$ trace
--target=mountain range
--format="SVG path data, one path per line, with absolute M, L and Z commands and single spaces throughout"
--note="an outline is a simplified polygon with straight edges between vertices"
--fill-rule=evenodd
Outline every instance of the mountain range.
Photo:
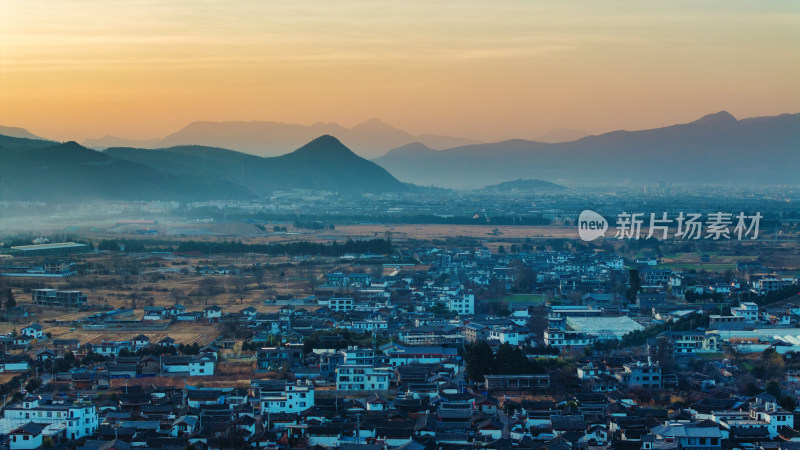
M 392 150 L 375 161 L 399 179 L 416 184 L 455 188 L 476 188 L 508 180 L 537 178 L 570 185 L 613 184 L 651 184 L 658 181 L 680 184 L 797 184 L 800 165 L 800 113 L 738 120 L 725 111 L 705 116 L 694 122 L 641 131 L 616 131 L 563 143 L 547 143 L 524 140 L 511 140 L 495 143 L 469 145 L 438 151 L 420 143 L 409 144 Z
M 163 199 L 193 200 L 257 198 L 276 190 L 299 188 L 353 194 L 420 190 L 416 185 L 471 189 L 487 187 L 491 191 L 559 189 L 557 185 L 640 185 L 662 181 L 674 184 L 769 185 L 798 184 L 797 170 L 800 166 L 800 113 L 738 120 L 724 110 L 685 124 L 640 131 L 617 131 L 556 144 L 516 139 L 496 143 L 463 145 L 439 151 L 422 142 L 407 143 L 372 161 L 360 157 L 332 135 L 323 135 L 282 156 L 264 157 L 213 146 L 184 145 L 155 149 L 113 146 L 100 153 L 73 142 L 59 143 L 38 138 L 24 129 L 7 127 L 0 129 L 16 137 L 0 135 L 0 200 L 41 200 L 50 201 L 92 199 L 148 200 Z M 360 127 L 381 129 L 380 123 Z
M 264 196 L 275 190 L 285 190 L 295 188 L 321 190 L 352 194 L 408 190 L 413 187 L 400 182 L 376 164 L 356 155 L 332 136 L 322 136 L 294 151 L 280 157 L 266 158 L 214 147 L 185 146 L 160 149 L 113 148 L 103 152 L 89 149 L 74 142 L 58 143 L 50 141 L 0 136 L 0 200 L 74 201 L 83 200 L 195 200 L 250 199 Z
M 333 135 L 360 156 L 374 158 L 384 154 L 389 150 L 416 141 L 421 142 L 432 148 L 441 149 L 479 143 L 470 139 L 437 135 L 414 135 L 391 126 L 377 119 L 371 119 L 349 129 L 336 123 L 317 123 L 308 126 L 275 122 L 253 121 L 248 122 L 240 121 L 215 122 L 205 121 L 193 122 L 182 129 L 161 139 L 141 140 L 133 140 L 109 136 L 83 141 L 84 145 L 91 148 L 102 149 L 114 147 L 161 148 L 188 145 L 199 145 L 225 148 L 262 156 L 275 156 L 282 155 L 322 135 Z

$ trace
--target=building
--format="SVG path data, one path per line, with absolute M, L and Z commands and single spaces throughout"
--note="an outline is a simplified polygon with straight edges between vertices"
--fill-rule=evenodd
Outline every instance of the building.
M 457 348 L 434 346 L 404 346 L 395 344 L 384 350 L 384 354 L 388 359 L 390 365 L 396 367 L 414 363 L 426 364 L 433 363 L 441 363 L 451 358 L 456 358 L 458 354 Z
M 213 306 L 206 307 L 203 312 L 203 315 L 205 319 L 211 322 L 216 322 L 220 320 L 222 315 L 222 309 L 216 305 L 211 305 Z
M 509 326 L 496 326 L 491 329 L 489 339 L 496 340 L 502 343 L 507 343 L 513 346 L 517 346 L 523 344 L 529 340 L 529 331 L 526 327 L 522 327 L 514 325 Z
M 670 448 L 675 448 L 697 450 L 722 449 L 723 434 L 717 426 L 703 422 L 695 424 L 689 423 L 680 423 L 668 422 L 662 425 L 659 425 L 653 428 L 650 434 L 642 436 L 642 449 L 648 450 Z
M 337 312 L 342 312 L 351 311 L 354 307 L 354 299 L 350 298 L 331 298 L 328 302 L 328 306 L 332 311 Z
M 623 372 L 617 374 L 616 377 L 621 383 L 629 387 L 637 386 L 647 389 L 661 389 L 662 385 L 661 372 L 660 366 L 649 361 L 645 362 L 638 361 L 634 363 L 627 363 L 623 365 Z
M 351 346 L 344 350 L 340 350 L 339 353 L 343 355 L 344 364 L 348 364 L 365 365 L 363 364 L 372 365 L 375 361 L 375 351 L 368 348 L 360 348 L 355 346 Z
M 161 357 L 161 370 L 165 375 L 186 376 L 213 376 L 215 370 L 216 358 L 213 354 L 207 353 L 200 353 L 199 355 L 191 356 L 165 356 Z
M 449 299 L 449 310 L 456 312 L 459 315 L 470 315 L 474 314 L 475 308 L 475 298 L 473 293 L 469 292 L 460 296 L 451 296 Z
M 11 440 L 9 443 L 9 449 L 34 449 L 42 447 L 43 432 L 47 425 L 29 422 L 12 431 L 9 433 Z
M 90 436 L 96 432 L 99 424 L 96 407 L 89 402 L 78 401 L 70 404 L 59 404 L 42 401 L 37 397 L 28 396 L 18 403 L 8 406 L 4 411 L 3 421 L 11 423 L 18 422 L 32 421 L 38 424 L 47 424 L 57 428 L 64 428 L 66 439 L 75 440 Z
M 11 255 L 25 257 L 48 256 L 59 256 L 89 252 L 91 249 L 88 245 L 72 242 L 65 242 L 63 243 L 52 243 L 31 245 L 19 246 L 14 246 L 10 248 Z
M 487 391 L 503 391 L 508 390 L 517 391 L 526 390 L 533 391 L 546 390 L 550 388 L 550 376 L 546 374 L 541 375 L 485 375 L 484 383 Z
M 626 334 L 636 331 L 644 330 L 643 326 L 626 316 L 607 317 L 567 317 L 565 321 L 566 327 L 571 330 L 578 331 L 597 336 L 598 340 L 604 341 L 614 339 L 619 340 Z
M 758 320 L 758 304 L 751 302 L 742 302 L 739 306 L 735 307 L 731 307 L 731 312 L 734 316 L 743 317 L 746 322 L 754 322 Z
M 23 335 L 28 336 L 33 339 L 41 339 L 44 335 L 42 326 L 38 323 L 34 323 L 22 329 L 21 332 Z
M 753 285 L 754 290 L 760 294 L 763 294 L 780 290 L 784 288 L 797 283 L 797 279 L 788 277 L 782 278 L 771 275 L 772 276 L 767 276 L 754 280 Z
M 570 331 L 550 328 L 544 331 L 544 337 L 545 345 L 567 350 L 576 349 L 581 349 L 585 347 L 593 345 L 597 340 L 597 336 L 578 331 Z
M 690 357 L 694 356 L 698 353 L 712 353 L 720 351 L 719 342 L 719 334 L 710 332 L 698 331 L 676 331 L 674 332 L 665 332 L 660 334 L 659 337 L 665 337 L 671 340 L 674 355 L 677 357 Z
M 388 390 L 389 386 L 390 372 L 387 368 L 377 368 L 371 365 L 351 364 L 342 364 L 336 370 L 336 384 L 337 390 L 352 391 L 367 391 Z
M 289 384 L 285 381 L 279 380 L 257 380 L 253 382 L 254 391 L 261 408 L 261 413 L 300 413 L 316 405 L 313 385 L 309 385 Z
M 38 289 L 32 290 L 32 302 L 37 305 L 46 307 L 67 308 L 81 308 L 86 306 L 87 302 L 87 296 L 80 291 L 72 290 Z
M 292 366 L 302 360 L 302 348 L 284 347 L 264 347 L 257 350 L 257 370 L 264 371 L 274 370 L 284 365 Z

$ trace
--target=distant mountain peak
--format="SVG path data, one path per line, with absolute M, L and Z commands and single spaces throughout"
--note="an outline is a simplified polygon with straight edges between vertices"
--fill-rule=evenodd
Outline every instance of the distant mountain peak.
M 395 128 L 380 119 L 375 118 L 371 118 L 357 125 L 352 129 L 361 128 Z
M 693 124 L 700 125 L 719 125 L 734 124 L 739 122 L 733 115 L 726 111 L 720 111 L 720 112 L 709 114 L 691 123 Z
M 436 152 L 436 150 L 432 149 L 426 145 L 420 142 L 413 142 L 408 144 L 398 147 L 389 151 L 386 155 L 393 153 L 416 154 L 426 154 L 432 152 Z
M 296 150 L 293 154 L 308 156 L 324 157 L 339 156 L 356 156 L 353 152 L 334 136 L 325 134 L 314 139 L 305 145 Z
M 30 139 L 39 140 L 47 140 L 30 132 L 27 129 L 18 127 L 4 126 L 0 125 L 0 134 L 6 136 L 18 138 Z
M 84 150 L 88 149 L 77 142 L 72 140 L 70 141 L 65 142 L 59 146 L 61 147 L 59 148 L 66 150 L 70 150 L 79 149 Z

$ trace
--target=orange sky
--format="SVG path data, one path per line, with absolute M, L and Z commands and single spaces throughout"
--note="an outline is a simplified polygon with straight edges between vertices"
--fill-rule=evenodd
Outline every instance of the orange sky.
M 530 1 L 380 1 L 376 0 L 310 1 L 272 0 L 181 1 L 3 0 L 0 4 L 0 124 L 23 127 L 48 138 L 81 140 L 108 134 L 133 138 L 159 138 L 195 120 L 266 120 L 299 123 L 338 122 L 349 127 L 373 116 L 413 133 L 439 133 L 491 140 L 513 137 L 534 138 L 554 128 L 564 127 L 596 132 L 654 127 L 692 120 L 708 113 L 726 109 L 739 118 L 800 111 L 800 2 L 795 0 L 759 2 L 732 0 L 708 1 Z

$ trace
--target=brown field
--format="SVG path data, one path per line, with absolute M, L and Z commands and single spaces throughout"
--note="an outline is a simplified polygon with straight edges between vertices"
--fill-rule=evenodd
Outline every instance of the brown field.
M 238 363 L 231 364 L 221 360 L 217 365 L 214 376 L 184 377 L 169 377 L 133 378 L 129 379 L 117 378 L 111 380 L 111 387 L 119 387 L 139 385 L 169 385 L 182 387 L 184 383 L 197 386 L 206 385 L 210 385 L 222 387 L 235 387 L 246 388 L 250 386 L 251 380 L 260 379 L 267 379 L 275 377 L 275 373 L 255 373 L 255 363 L 242 364 Z
M 112 330 L 87 330 L 76 327 L 73 332 L 70 327 L 47 327 L 46 330 L 51 333 L 53 338 L 66 339 L 78 339 L 83 343 L 98 343 L 102 341 L 114 341 L 129 340 L 140 334 L 146 335 L 153 341 L 157 341 L 166 336 L 172 337 L 177 343 L 205 345 L 213 341 L 219 334 L 218 327 L 211 325 L 187 324 L 176 324 L 171 326 L 166 330 L 158 331 Z
M 423 240 L 442 239 L 448 237 L 496 238 L 522 239 L 529 238 L 577 238 L 577 230 L 573 227 L 566 227 L 558 225 L 544 226 L 505 226 L 483 225 L 440 225 L 436 224 L 424 225 L 379 225 L 343 225 L 324 234 L 339 234 L 343 236 L 360 237 L 368 238 L 373 237 L 384 237 L 389 231 L 393 239 L 414 239 Z

